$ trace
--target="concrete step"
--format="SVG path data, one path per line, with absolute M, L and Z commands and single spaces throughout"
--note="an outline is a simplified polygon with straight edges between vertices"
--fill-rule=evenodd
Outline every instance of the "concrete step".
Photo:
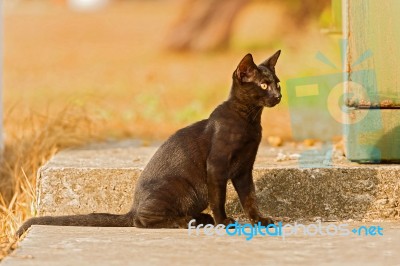
M 260 147 L 254 169 L 254 176 L 260 208 L 263 213 L 273 216 L 286 217 L 298 220 L 311 220 L 318 216 L 323 220 L 341 220 L 352 219 L 357 220 L 396 219 L 400 218 L 400 165 L 395 164 L 365 165 L 349 162 L 338 151 L 332 151 L 331 146 L 322 144 L 311 148 L 292 145 L 275 148 L 264 146 Z M 97 144 L 78 149 L 66 150 L 59 153 L 40 169 L 37 182 L 38 211 L 40 215 L 84 214 L 94 212 L 124 213 L 130 210 L 135 182 L 157 146 L 143 147 L 136 141 L 126 141 L 124 142 Z M 228 185 L 227 213 L 234 217 L 242 217 L 242 210 L 233 187 Z
M 382 235 L 366 235 L 364 228 L 361 234 L 351 232 L 347 235 L 328 235 L 314 234 L 315 229 L 311 229 L 311 224 L 306 225 L 310 230 L 308 235 L 299 226 L 299 231 L 295 232 L 289 227 L 281 229 L 285 236 L 256 235 L 249 241 L 244 240 L 249 236 L 235 234 L 231 236 L 226 234 L 220 235 L 205 235 L 202 229 L 198 236 L 193 232 L 191 236 L 186 229 L 159 229 L 115 228 L 40 226 L 34 224 L 18 248 L 0 264 L 4 266 L 29 266 L 112 265 L 399 265 L 400 257 L 398 250 L 400 243 L 400 224 L 391 222 L 375 223 L 365 223 L 353 222 L 344 227 L 349 229 L 376 226 L 382 227 Z M 333 223 L 321 223 L 322 232 Z

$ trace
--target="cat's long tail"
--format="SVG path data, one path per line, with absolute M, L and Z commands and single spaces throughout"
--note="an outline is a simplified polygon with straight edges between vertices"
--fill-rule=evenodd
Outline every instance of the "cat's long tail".
M 86 215 L 80 215 L 58 216 L 51 216 L 35 217 L 30 219 L 23 224 L 18 230 L 15 234 L 19 237 L 32 225 L 49 225 L 72 226 L 83 226 L 106 227 L 134 227 L 134 212 L 128 212 L 127 214 L 117 215 L 118 214 L 98 213 L 94 213 Z

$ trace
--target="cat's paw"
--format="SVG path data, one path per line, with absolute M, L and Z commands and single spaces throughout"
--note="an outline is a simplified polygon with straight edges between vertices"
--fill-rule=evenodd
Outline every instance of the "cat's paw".
M 210 214 L 200 213 L 200 214 L 194 217 L 192 217 L 196 220 L 196 224 L 210 224 L 214 225 L 215 223 L 213 218 Z
M 274 220 L 269 217 L 262 217 L 257 221 L 260 222 L 262 226 L 267 226 L 271 224 L 274 224 L 275 223 Z
M 227 218 L 223 220 L 220 224 L 224 224 L 226 226 L 230 224 L 235 224 L 236 221 L 232 218 L 231 217 L 227 217 Z

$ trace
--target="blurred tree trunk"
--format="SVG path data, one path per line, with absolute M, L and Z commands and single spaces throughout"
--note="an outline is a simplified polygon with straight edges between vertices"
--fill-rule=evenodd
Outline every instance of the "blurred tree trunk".
M 223 48 L 227 47 L 232 29 L 233 23 L 236 16 L 242 8 L 249 0 L 185 0 L 181 13 L 175 26 L 174 26 L 167 39 L 167 46 L 169 49 L 182 51 L 183 50 L 210 50 Z
M 313 19 L 317 19 L 322 12 L 331 2 L 331 0 L 286 0 L 288 7 L 289 5 L 289 10 L 288 15 L 294 18 L 294 21 L 298 27 L 304 26 L 308 21 Z
M 224 48 L 228 46 L 234 20 L 237 15 L 241 10 L 250 0 L 184 0 L 183 7 L 176 23 L 167 37 L 167 47 L 172 50 L 182 51 L 187 50 L 212 50 Z M 331 0 L 267 0 L 274 1 L 287 5 L 287 19 L 293 22 L 297 28 L 302 29 L 311 19 L 316 19 L 329 4 Z

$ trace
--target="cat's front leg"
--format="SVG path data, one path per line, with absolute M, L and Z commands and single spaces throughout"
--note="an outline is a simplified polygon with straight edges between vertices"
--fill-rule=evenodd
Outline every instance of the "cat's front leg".
M 275 223 L 272 219 L 268 217 L 263 217 L 259 211 L 256 197 L 255 188 L 251 171 L 248 172 L 248 173 L 235 177 L 231 180 L 237 192 L 242 206 L 246 214 L 253 224 L 260 222 L 264 226 Z
M 227 182 L 228 178 L 226 176 L 226 169 L 223 164 L 216 164 L 213 162 L 208 162 L 207 167 L 207 179 L 208 193 L 209 205 L 213 215 L 216 224 L 221 224 L 227 225 L 235 222 L 233 218 L 227 217 L 225 209 L 226 193 Z

